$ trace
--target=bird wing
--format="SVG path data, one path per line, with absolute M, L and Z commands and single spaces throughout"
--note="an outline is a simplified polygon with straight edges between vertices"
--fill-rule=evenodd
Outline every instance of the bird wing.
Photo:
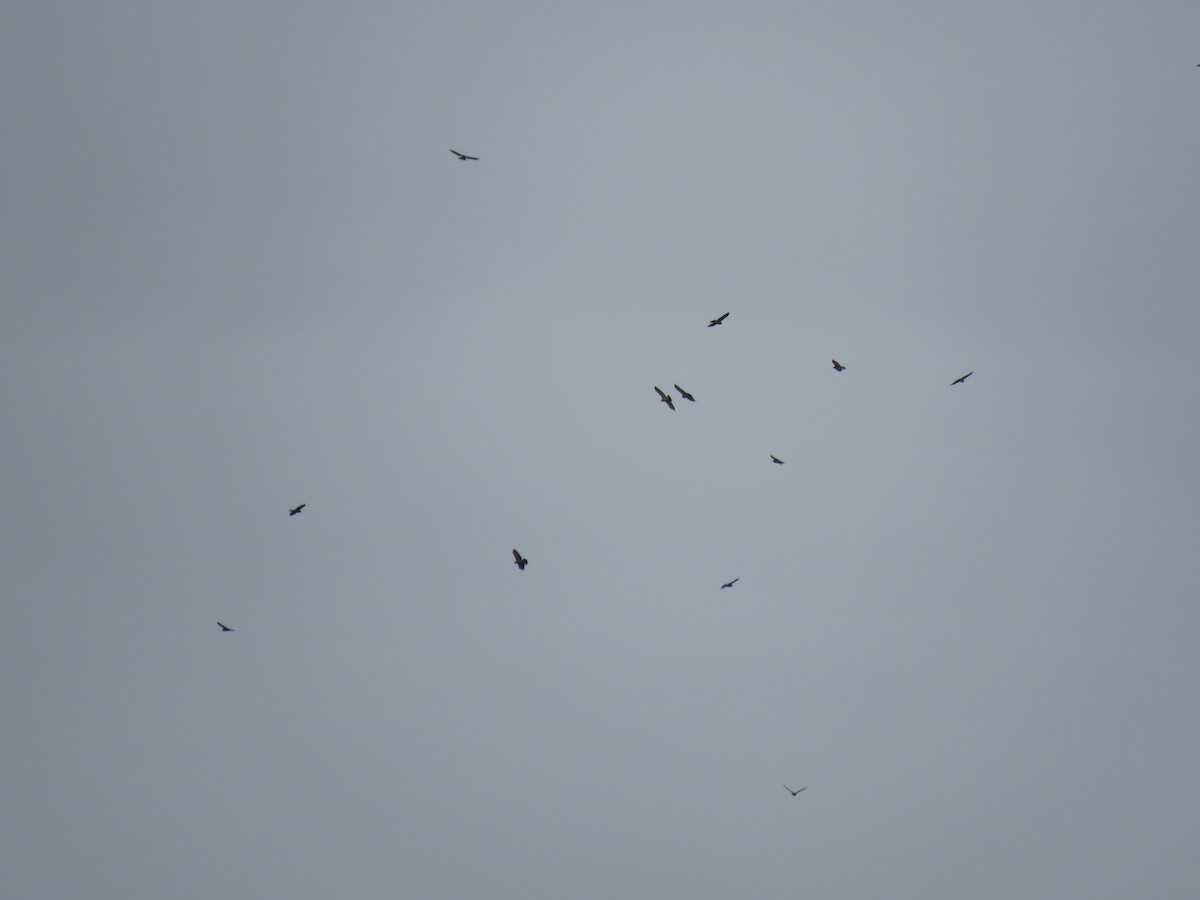
M 668 399 L 666 394 L 659 387 L 655 386 L 655 390 L 663 401 L 665 401 Z
M 666 403 L 671 410 L 675 410 L 675 409 L 671 396 L 665 396 L 664 399 Z
M 718 324 L 722 323 L 731 313 L 727 312 L 714 319 L 710 324 Z
M 522 557 L 517 549 L 513 549 L 512 553 L 516 562 L 522 562 Z

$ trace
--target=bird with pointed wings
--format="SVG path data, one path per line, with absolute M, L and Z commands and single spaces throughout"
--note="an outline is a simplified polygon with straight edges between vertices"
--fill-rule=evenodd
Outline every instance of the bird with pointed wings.
M 690 393 L 685 390 L 677 384 L 673 385 L 679 393 L 682 398 L 692 402 L 696 402 L 694 396 Z
M 711 327 L 723 324 L 723 322 L 730 314 L 728 311 L 720 316 L 710 321 L 708 327 Z
M 658 394 L 661 402 L 665 403 L 674 412 L 675 408 L 671 397 L 655 385 L 655 390 Z
M 218 621 L 217 623 L 221 629 L 222 632 L 233 632 L 234 629 L 221 623 Z
M 834 370 L 839 372 L 844 371 L 846 367 L 838 362 L 836 359 L 832 359 L 832 363 Z
M 772 462 L 779 465 L 783 465 L 784 461 L 778 458 L 773 455 L 770 455 Z
M 721 585 L 721 589 L 731 588 L 736 582 L 740 580 L 740 576 L 727 583 Z
M 785 784 L 785 789 L 789 791 L 793 797 L 797 796 L 799 793 L 805 790 L 807 786 L 801 788 L 796 790 L 792 789 Z
M 450 147 L 450 151 L 457 157 L 459 161 L 477 161 L 480 159 L 478 157 L 470 156 L 462 153 Z
M 517 565 L 520 570 L 524 570 L 528 563 L 528 559 L 523 557 L 518 550 L 514 548 L 512 552 L 514 557 L 514 564 Z
M 951 386 L 962 384 L 974 373 L 971 371 L 952 382 Z
M 289 517 L 294 516 L 298 514 L 306 507 L 307 503 L 302 503 L 296 507 L 289 510 Z

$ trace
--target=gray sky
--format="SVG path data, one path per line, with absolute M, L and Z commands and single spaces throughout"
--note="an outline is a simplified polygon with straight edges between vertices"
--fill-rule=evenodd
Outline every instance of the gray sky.
M 3 749 L 0 892 L 5 898 L 735 898 L 1194 898 L 1200 891 L 1200 688 L 1197 681 L 1196 513 L 1200 12 L 1194 3 L 1018 3 L 606 4 L 8 3 L 0 30 L 4 146 L 0 391 L 5 427 L 0 660 Z M 698 398 L 671 413 L 652 392 L 679 383 Z

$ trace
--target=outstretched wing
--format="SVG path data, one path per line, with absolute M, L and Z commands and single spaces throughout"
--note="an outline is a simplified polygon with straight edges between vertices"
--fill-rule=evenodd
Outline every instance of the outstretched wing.
M 514 559 L 518 564 L 522 561 L 522 557 L 520 553 L 517 549 L 513 549 L 512 554 L 513 552 Z
M 731 313 L 727 312 L 716 318 L 709 323 L 709 327 L 722 324 L 723 322 Z
M 668 397 L 659 387 L 655 386 L 655 390 L 659 395 L 661 400 L 665 402 L 668 400 Z
M 952 386 L 958 384 L 965 383 L 965 380 L 973 374 L 973 370 L 964 375 L 952 382 Z

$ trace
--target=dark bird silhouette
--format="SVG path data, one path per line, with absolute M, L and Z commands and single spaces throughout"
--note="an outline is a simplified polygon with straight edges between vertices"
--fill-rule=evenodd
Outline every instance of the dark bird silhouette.
M 217 623 L 223 632 L 232 632 L 235 630 L 231 628 L 218 621 Z
M 294 516 L 298 514 L 306 507 L 307 503 L 302 503 L 296 507 L 289 510 L 289 517 Z
M 738 577 L 729 582 L 722 585 L 721 589 L 731 588 L 736 582 L 740 580 L 740 577 Z
M 659 394 L 661 402 L 664 402 L 672 410 L 676 410 L 671 397 L 655 385 L 655 391 Z
M 774 464 L 784 465 L 784 461 L 778 458 L 773 455 L 769 456 Z
M 952 382 L 951 385 L 952 386 L 964 383 L 968 377 L 974 373 L 971 371 Z
M 694 396 L 685 390 L 677 384 L 673 385 L 679 393 L 682 398 L 692 402 L 696 402 Z
M 523 558 L 518 550 L 514 548 L 512 552 L 514 557 L 514 562 L 518 567 L 519 569 L 523 571 L 528 563 L 528 558 Z
M 723 324 L 723 321 L 731 314 L 727 312 L 716 318 L 709 323 L 708 327 L 711 327 Z
M 833 369 L 839 372 L 844 371 L 846 367 L 838 362 L 836 359 L 832 359 Z
M 468 161 L 466 160 L 478 161 L 479 157 L 469 156 L 464 154 L 452 148 L 449 151 L 455 154 L 459 161 Z
M 793 797 L 797 796 L 801 792 L 805 790 L 807 786 L 801 788 L 796 790 L 792 789 L 785 784 L 785 789 L 789 791 Z

